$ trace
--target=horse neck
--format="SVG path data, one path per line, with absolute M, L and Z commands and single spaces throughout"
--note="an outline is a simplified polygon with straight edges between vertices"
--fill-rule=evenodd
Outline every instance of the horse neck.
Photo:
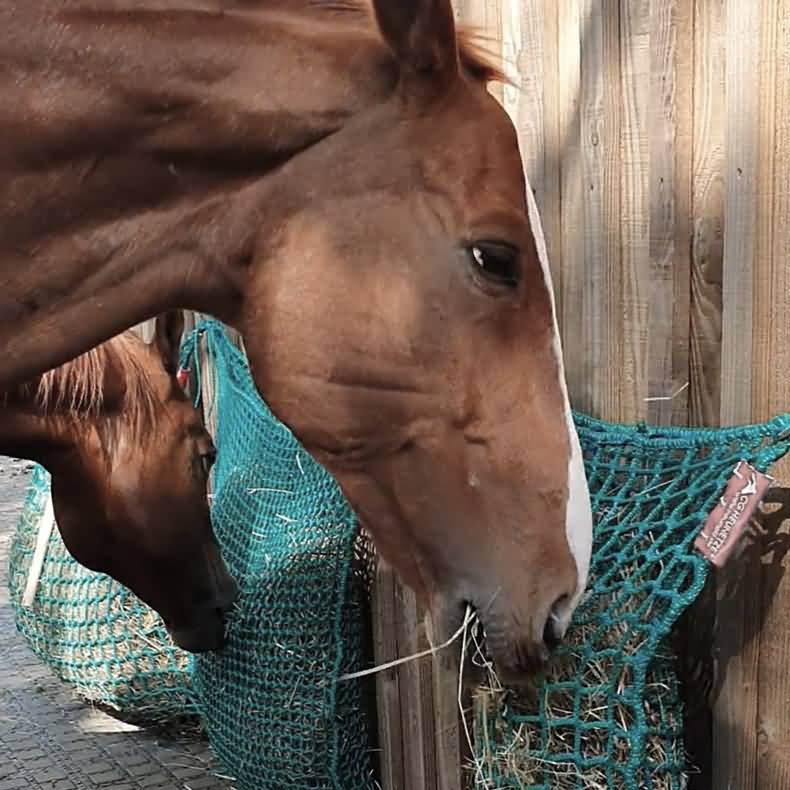
M 268 175 L 287 160 L 341 128 L 349 119 L 393 88 L 395 77 L 391 59 L 381 43 L 355 15 L 342 26 L 328 16 L 305 16 L 282 11 L 299 4 L 271 2 L 265 10 L 219 14 L 201 11 L 201 0 L 191 3 L 192 10 L 146 11 L 76 11 L 61 0 L 31 0 L 0 16 L 9 32 L 0 43 L 5 70 L 0 77 L 0 89 L 20 115 L 12 120 L 0 160 L 0 195 L 5 206 L 1 223 L 0 292 L 0 387 L 58 365 L 125 328 L 173 307 L 197 309 L 236 326 L 243 299 L 245 269 L 263 221 Z M 27 113 L 26 107 L 36 107 L 42 93 L 47 95 L 47 113 Z M 85 301 L 105 305 L 84 321 Z M 80 67 L 73 68 L 74 52 L 80 52 Z

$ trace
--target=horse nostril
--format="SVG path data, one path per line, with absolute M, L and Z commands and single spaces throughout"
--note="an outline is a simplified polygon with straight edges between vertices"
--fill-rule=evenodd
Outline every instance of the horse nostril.
M 543 639 L 546 646 L 550 650 L 554 650 L 559 645 L 561 638 L 558 625 L 553 614 L 551 614 L 547 620 L 544 628 Z
M 566 594 L 562 594 L 555 602 L 551 609 L 551 613 L 558 621 L 562 620 L 563 613 L 567 608 L 570 601 L 570 596 Z
M 552 607 L 544 627 L 543 637 L 545 645 L 551 650 L 555 649 L 561 641 L 563 636 L 562 615 L 563 608 L 566 607 L 569 599 L 567 595 L 562 595 L 555 603 Z

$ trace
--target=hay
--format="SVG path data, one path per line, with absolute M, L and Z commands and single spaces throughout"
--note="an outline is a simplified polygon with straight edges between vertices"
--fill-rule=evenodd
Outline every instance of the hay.
M 676 619 L 701 591 L 708 570 L 704 558 L 692 548 L 694 539 L 737 462 L 744 458 L 764 470 L 790 450 L 790 414 L 758 426 L 713 431 L 612 425 L 575 413 L 596 518 L 590 592 L 574 618 L 574 630 L 558 661 L 539 685 L 518 694 L 500 689 L 494 678 L 478 691 L 473 733 L 477 787 L 518 790 L 682 790 L 686 785 L 677 684 L 665 642 Z M 216 382 L 219 455 L 212 512 L 219 541 L 244 589 L 229 648 L 220 656 L 203 656 L 196 664 L 212 744 L 240 788 L 372 788 L 363 690 L 356 680 L 336 681 L 366 666 L 360 599 L 347 584 L 352 566 L 353 516 L 340 493 L 259 400 L 242 353 L 232 347 L 218 323 L 205 321 L 185 344 L 181 367 L 194 369 L 197 382 L 210 369 Z M 202 372 L 196 342 L 202 336 L 211 366 Z M 486 666 L 471 644 L 468 663 Z
M 642 491 L 629 506 L 630 512 L 619 506 L 596 512 L 597 522 L 619 532 L 624 545 L 631 544 L 632 554 L 614 567 L 607 563 L 605 585 L 593 584 L 560 651 L 534 684 L 517 690 L 502 688 L 486 656 L 482 634 L 473 635 L 475 663 L 488 674 L 472 693 L 474 732 L 473 759 L 467 769 L 475 775 L 475 786 L 487 790 L 575 790 L 683 790 L 688 784 L 682 735 L 683 715 L 672 656 L 665 639 L 651 647 L 651 622 L 666 615 L 664 601 L 651 595 L 667 569 L 662 559 L 648 560 L 650 550 L 660 538 L 653 530 L 628 528 L 635 511 L 642 526 L 647 520 L 639 499 L 679 485 L 677 477 L 668 477 Z
M 43 468 L 36 466 L 11 548 L 9 586 L 17 627 L 37 655 L 46 663 L 86 701 L 112 710 L 130 720 L 149 723 L 163 723 L 196 715 L 197 711 L 190 683 L 191 657 L 174 645 L 159 616 L 125 588 L 109 577 L 89 570 L 76 562 L 68 552 L 57 530 L 52 530 L 32 607 L 22 606 L 22 599 L 35 547 L 38 523 L 49 493 L 49 476 Z
M 571 656 L 565 656 L 547 669 L 544 684 L 516 691 L 504 689 L 496 680 L 478 685 L 472 693 L 475 757 L 466 768 L 477 777 L 475 786 L 489 790 L 521 790 L 546 787 L 555 790 L 615 790 L 628 787 L 625 777 L 634 750 L 630 734 L 636 717 L 627 693 L 630 685 L 629 673 L 621 673 L 617 683 L 618 698 L 613 708 L 608 704 L 607 686 L 611 664 L 604 659 L 588 661 L 582 668 Z M 652 663 L 644 682 L 642 704 L 649 729 L 638 771 L 644 786 L 657 790 L 679 790 L 687 786 L 686 774 L 676 769 L 683 764 L 682 714 L 671 654 L 662 651 Z M 572 722 L 576 717 L 576 696 L 572 688 L 563 689 L 562 684 L 579 669 L 583 688 L 602 688 L 601 693 L 583 695 L 577 716 L 584 728 L 582 733 Z M 561 757 L 577 750 L 577 734 L 579 738 L 578 750 L 586 764 L 580 768 L 574 760 Z M 571 637 L 573 643 L 582 642 L 585 637 L 581 629 Z M 558 690 L 547 693 L 545 688 L 558 686 Z M 539 710 L 549 726 L 541 724 Z
M 667 477 L 641 491 L 628 506 L 602 509 L 596 513 L 597 523 L 618 531 L 623 544 L 632 546 L 632 555 L 613 567 L 607 562 L 606 585 L 592 586 L 560 651 L 533 685 L 516 690 L 503 688 L 486 657 L 483 635 L 474 635 L 476 663 L 487 671 L 487 679 L 473 691 L 474 759 L 468 769 L 476 774 L 475 786 L 491 790 L 629 790 L 635 787 L 657 790 L 682 790 L 687 786 L 686 763 L 682 738 L 683 716 L 672 655 L 664 640 L 652 649 L 650 623 L 666 614 L 662 600 L 651 595 L 666 570 L 664 561 L 647 559 L 659 536 L 652 530 L 628 527 L 635 511 L 644 525 L 645 512 L 639 501 L 680 484 L 676 477 Z
M 356 519 L 333 479 L 301 447 L 291 432 L 272 415 L 255 390 L 245 357 L 229 341 L 220 324 L 205 321 L 184 342 L 181 365 L 194 371 L 197 392 L 212 395 L 203 401 L 204 413 L 216 415 L 218 459 L 213 472 L 212 521 L 222 552 L 240 588 L 238 610 L 231 623 L 226 649 L 196 657 L 193 678 L 202 703 L 208 736 L 225 774 L 234 776 L 237 790 L 374 790 L 369 693 L 376 684 L 368 677 L 338 681 L 339 676 L 352 675 L 370 663 L 369 587 L 373 557 L 368 543 L 359 533 Z M 200 387 L 206 375 L 213 386 Z

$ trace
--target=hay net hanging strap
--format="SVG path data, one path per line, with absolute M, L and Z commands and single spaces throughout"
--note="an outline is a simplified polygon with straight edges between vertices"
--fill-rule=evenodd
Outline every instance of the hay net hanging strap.
M 763 472 L 790 450 L 790 414 L 760 425 L 714 430 L 614 426 L 576 413 L 593 506 L 595 527 L 590 585 L 558 658 L 536 689 L 521 694 L 492 690 L 478 694 L 476 742 L 479 786 L 539 790 L 580 790 L 590 788 L 626 788 L 630 790 L 676 790 L 685 786 L 681 707 L 667 637 L 680 614 L 700 593 L 710 566 L 693 545 L 707 516 L 723 492 L 739 460 L 744 459 Z
M 212 375 L 213 402 L 202 405 L 217 421 L 215 442 L 219 451 L 213 478 L 212 522 L 223 554 L 240 587 L 240 600 L 231 622 L 229 644 L 223 651 L 199 657 L 195 664 L 195 684 L 201 694 L 204 718 L 212 745 L 238 790 L 373 790 L 368 729 L 373 724 L 365 709 L 364 682 L 336 683 L 338 676 L 364 667 L 368 615 L 362 612 L 367 596 L 366 558 L 360 554 L 356 520 L 334 480 L 306 453 L 289 430 L 274 417 L 258 396 L 244 355 L 229 340 L 221 324 L 205 320 L 183 342 L 181 367 L 191 372 L 198 399 L 203 378 Z

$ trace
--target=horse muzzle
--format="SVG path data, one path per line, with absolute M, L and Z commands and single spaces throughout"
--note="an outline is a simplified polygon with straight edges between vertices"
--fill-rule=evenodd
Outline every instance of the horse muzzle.
M 178 626 L 167 624 L 168 630 L 175 644 L 185 651 L 196 654 L 219 650 L 227 643 L 229 621 L 238 597 L 238 586 L 229 576 L 222 593 L 214 600 L 198 609 L 190 623 Z

